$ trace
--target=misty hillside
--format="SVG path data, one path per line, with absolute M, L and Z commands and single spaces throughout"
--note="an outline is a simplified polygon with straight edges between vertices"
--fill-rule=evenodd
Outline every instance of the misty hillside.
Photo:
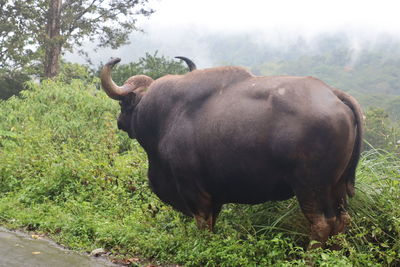
M 331 85 L 347 91 L 374 94 L 381 94 L 400 95 L 400 40 L 390 35 L 378 34 L 368 37 L 352 36 L 346 32 L 320 34 L 311 38 L 307 38 L 300 35 L 296 37 L 261 34 L 252 32 L 242 33 L 222 33 L 202 32 L 195 29 L 181 28 L 172 33 L 166 33 L 162 30 L 148 34 L 136 34 L 132 36 L 130 45 L 124 46 L 117 50 L 108 50 L 94 55 L 90 55 L 94 63 L 106 62 L 112 56 L 121 57 L 124 64 L 137 60 L 147 52 L 172 57 L 179 55 L 189 57 L 201 68 L 225 65 L 240 65 L 249 68 L 255 75 L 293 75 L 316 76 Z
M 378 93 L 396 95 L 400 95 L 400 42 L 387 37 L 373 43 L 361 43 L 350 40 L 346 35 L 336 34 L 338 35 L 322 35 L 310 42 L 300 38 L 290 44 L 279 46 L 249 42 L 247 37 L 235 36 L 228 39 L 211 38 L 210 54 L 214 55 L 214 61 L 220 63 L 217 65 L 242 65 L 251 68 L 252 72 L 258 75 L 288 75 L 315 76 L 334 86 L 349 91 L 356 91 L 362 93 L 374 94 Z

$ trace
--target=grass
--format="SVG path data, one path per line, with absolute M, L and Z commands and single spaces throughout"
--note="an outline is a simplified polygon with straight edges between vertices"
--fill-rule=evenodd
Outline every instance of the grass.
M 127 259 L 138 257 L 157 264 L 173 263 L 188 266 L 303 266 L 313 263 L 318 266 L 400 266 L 400 160 L 398 156 L 382 150 L 373 149 L 363 153 L 357 175 L 356 195 L 350 202 L 349 211 L 352 218 L 351 225 L 345 235 L 335 236 L 335 242 L 340 242 L 343 248 L 339 251 L 321 250 L 306 252 L 304 248 L 308 241 L 308 226 L 295 199 L 258 205 L 225 205 L 216 226 L 216 234 L 198 231 L 192 219 L 184 217 L 159 201 L 149 189 L 146 176 L 147 163 L 145 154 L 138 144 L 116 129 L 115 122 L 119 106 L 109 99 L 93 85 L 75 81 L 68 85 L 49 81 L 38 85 L 31 85 L 29 90 L 23 92 L 21 98 L 12 98 L 0 104 L 0 224 L 7 227 L 45 233 L 61 244 L 79 251 L 89 251 L 101 247 L 113 253 L 114 257 Z

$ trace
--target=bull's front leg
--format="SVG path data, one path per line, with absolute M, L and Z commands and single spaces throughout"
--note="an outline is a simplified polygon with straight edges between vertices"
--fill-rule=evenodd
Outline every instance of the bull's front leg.
M 221 209 L 222 205 L 218 204 L 214 204 L 213 206 L 212 203 L 210 208 L 210 206 L 204 207 L 201 209 L 204 210 L 192 215 L 194 216 L 198 229 L 202 230 L 206 229 L 210 231 L 210 232 L 214 232 L 214 229 L 217 218 Z

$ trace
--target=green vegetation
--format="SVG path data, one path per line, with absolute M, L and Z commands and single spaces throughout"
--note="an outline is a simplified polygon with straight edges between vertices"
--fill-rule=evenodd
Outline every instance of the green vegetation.
M 9 72 L 4 70 L 0 70 L 0 99 L 6 99 L 12 96 L 17 94 L 24 88 L 24 84 L 25 82 L 30 80 L 30 77 L 26 74 L 22 72 Z
M 370 108 L 365 112 L 366 118 L 366 126 L 365 135 L 366 145 L 366 149 L 374 149 L 378 148 L 387 150 L 400 155 L 400 127 L 395 123 L 390 120 L 387 112 L 380 108 Z
M 313 262 L 317 266 L 400 266 L 400 158 L 393 152 L 387 152 L 376 147 L 364 153 L 358 171 L 356 196 L 350 200 L 349 210 L 353 220 L 346 234 L 335 238 L 343 247 L 340 251 L 320 250 L 307 252 L 303 249 L 308 241 L 308 226 L 295 199 L 281 202 L 271 202 L 260 205 L 226 205 L 217 223 L 215 234 L 198 231 L 193 220 L 181 215 L 159 201 L 148 187 L 146 175 L 147 163 L 145 154 L 138 144 L 116 129 L 116 118 L 119 111 L 118 103 L 109 99 L 103 92 L 97 89 L 97 83 L 78 75 L 80 80 L 66 79 L 44 81 L 40 84 L 31 83 L 28 90 L 21 92 L 20 97 L 13 97 L 0 103 L 0 224 L 10 227 L 45 233 L 58 242 L 76 250 L 87 251 L 100 247 L 110 250 L 116 258 L 130 258 L 139 257 L 160 264 L 174 263 L 189 266 L 306 266 Z M 382 113 L 376 112 L 372 125 L 379 124 Z
M 83 48 L 88 45 L 83 41 L 89 41 L 100 47 L 110 47 L 115 49 L 129 42 L 129 33 L 139 30 L 136 22 L 139 17 L 147 17 L 155 11 L 148 7 L 149 0 L 115 0 L 111 1 L 97 0 L 66 1 L 58 0 L 38 0 L 34 1 L 16 0 L 0 0 L 0 68 L 11 71 L 22 70 L 41 77 L 53 77 L 59 74 L 59 65 L 62 55 L 67 51 L 77 51 L 81 56 L 85 56 L 88 51 Z

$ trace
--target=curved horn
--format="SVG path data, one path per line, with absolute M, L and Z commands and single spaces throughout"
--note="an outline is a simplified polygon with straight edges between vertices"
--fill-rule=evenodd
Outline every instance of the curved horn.
M 185 57 L 181 56 L 176 56 L 175 58 L 181 59 L 181 60 L 185 61 L 185 62 L 188 66 L 190 72 L 197 69 L 196 65 L 189 59 Z
M 119 58 L 114 58 L 116 59 L 112 59 L 107 63 L 103 66 L 100 77 L 101 79 L 101 83 L 104 90 L 110 98 L 114 99 L 115 100 L 121 100 L 124 96 L 133 91 L 134 87 L 128 85 L 118 86 L 116 85 L 112 79 L 111 75 L 112 69 L 115 65 L 121 61 L 121 59 Z

